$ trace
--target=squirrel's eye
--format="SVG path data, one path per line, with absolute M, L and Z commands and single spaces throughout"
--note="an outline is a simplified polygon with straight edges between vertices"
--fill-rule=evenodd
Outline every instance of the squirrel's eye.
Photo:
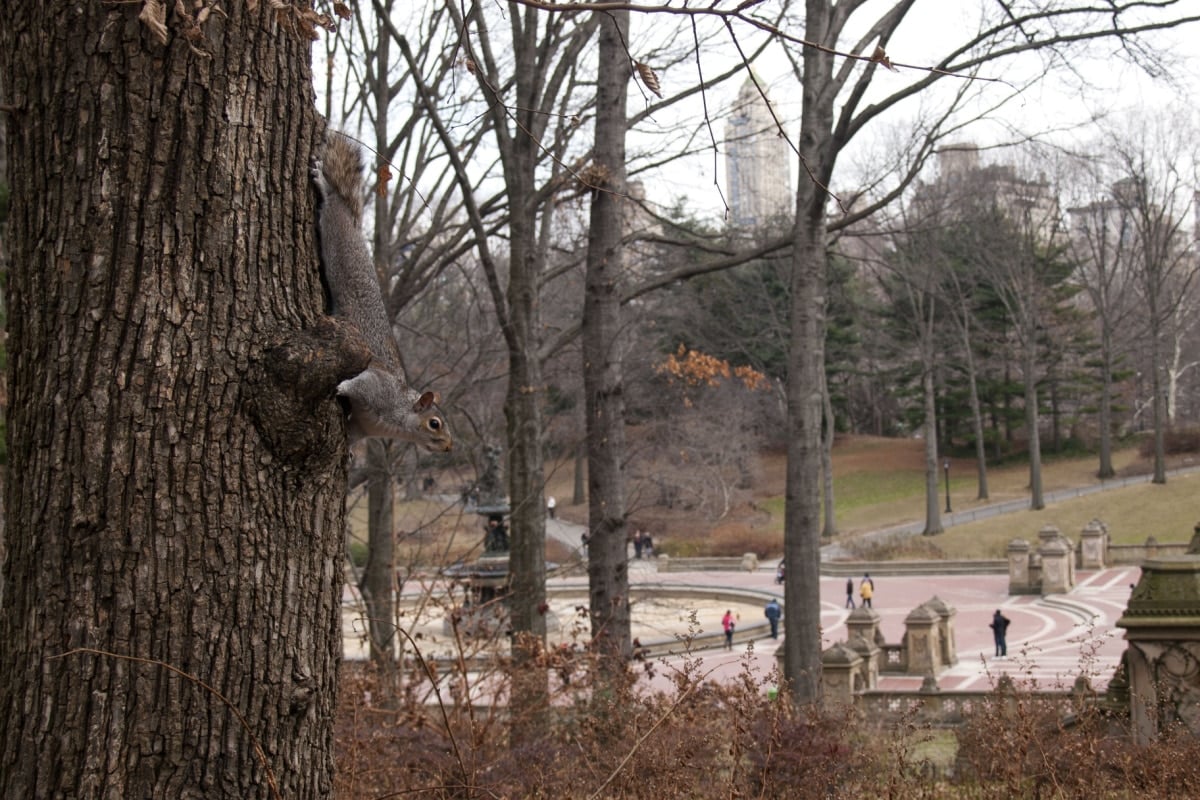
M 437 431 L 441 429 L 441 420 L 435 417 L 428 420 L 427 425 L 431 431 Z

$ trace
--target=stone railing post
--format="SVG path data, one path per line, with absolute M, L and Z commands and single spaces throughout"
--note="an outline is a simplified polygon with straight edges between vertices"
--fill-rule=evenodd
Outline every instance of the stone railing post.
M 1036 588 L 1032 584 L 1030 572 L 1030 543 L 1023 539 L 1015 539 L 1009 542 L 1007 549 L 1009 572 L 1009 594 L 1028 594 L 1036 592 Z
M 957 612 L 954 608 L 949 606 L 936 595 L 928 601 L 924 605 L 936 613 L 939 618 L 938 627 L 939 639 L 941 646 L 941 661 L 943 665 L 949 667 L 958 663 L 953 619 Z
M 880 615 L 875 609 L 859 607 L 853 610 L 846 619 L 847 633 L 847 639 L 853 639 L 858 635 L 866 640 L 880 646 L 884 644 L 882 634 L 879 629 Z
M 907 645 L 906 674 L 915 675 L 937 674 L 942 668 L 941 649 L 938 632 L 938 625 L 940 621 L 938 614 L 923 604 L 912 610 L 905 619 L 906 632 L 905 639 Z
M 1046 526 L 1039 533 L 1040 544 L 1038 552 L 1041 562 L 1041 595 L 1065 593 L 1073 589 L 1073 553 L 1069 543 L 1055 526 Z
M 865 639 L 860 635 L 854 635 L 845 644 L 859 655 L 862 660 L 859 671 L 862 682 L 862 688 L 866 690 L 875 689 L 878 684 L 881 648 L 873 641 Z
M 1080 568 L 1085 570 L 1094 569 L 1104 569 L 1107 558 L 1107 545 L 1105 532 L 1099 520 L 1093 519 L 1080 531 Z
M 836 710 L 855 705 L 855 696 L 865 688 L 862 684 L 862 659 L 855 650 L 843 643 L 833 645 L 822 653 L 822 703 L 827 710 Z

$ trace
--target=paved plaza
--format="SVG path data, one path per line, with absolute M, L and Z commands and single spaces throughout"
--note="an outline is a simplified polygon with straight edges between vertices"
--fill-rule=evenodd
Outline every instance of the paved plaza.
M 1105 688 L 1125 648 L 1122 629 L 1114 628 L 1142 571 L 1135 565 L 1076 573 L 1076 587 L 1066 594 L 1009 596 L 1007 574 L 873 576 L 875 588 L 873 603 L 886 644 L 899 644 L 905 632 L 904 618 L 917 606 L 936 596 L 955 611 L 954 625 L 958 662 L 935 676 L 941 690 L 985 691 L 1002 675 L 1046 689 L 1069 688 L 1079 675 L 1086 675 L 1097 690 Z M 646 643 L 679 637 L 682 652 L 686 637 L 719 633 L 721 616 L 728 607 L 740 616 L 739 634 L 746 637 L 752 625 L 762 625 L 761 634 L 737 643 L 730 653 L 719 646 L 693 649 L 684 656 L 656 656 L 652 687 L 671 689 L 670 673 L 690 660 L 708 680 L 730 681 L 747 668 L 766 681 L 774 668 L 780 641 L 769 638 L 761 608 L 773 596 L 787 607 L 782 587 L 774 583 L 774 560 L 757 570 L 658 572 L 655 559 L 630 560 L 630 584 L 650 590 L 634 596 L 633 635 Z M 548 588 L 573 586 L 573 592 L 551 596 L 551 609 L 564 624 L 552 637 L 551 645 L 585 634 L 586 620 L 577 613 L 587 602 L 586 576 L 550 579 Z M 847 639 L 846 576 L 820 578 L 822 649 Z M 446 658 L 457 651 L 443 631 L 444 604 L 420 602 L 425 611 L 412 618 L 426 655 Z M 366 658 L 361 599 L 349 584 L 344 602 L 345 654 L 348 659 Z M 1010 619 L 1007 657 L 995 658 L 990 621 L 997 608 Z M 915 690 L 921 687 L 921 676 L 879 676 L 879 690 Z M 548 534 L 567 544 L 577 541 L 582 528 L 560 520 L 548 525 Z M 423 586 L 416 580 L 405 587 L 406 597 L 429 589 L 434 597 L 445 598 L 446 587 Z M 738 597 L 722 597 L 720 589 L 738 590 Z M 855 602 L 862 574 L 854 575 Z M 695 590 L 719 590 L 706 597 Z
M 1047 596 L 1008 596 L 1008 575 L 995 574 L 977 575 L 873 576 L 875 587 L 874 608 L 881 617 L 880 627 L 887 643 L 899 643 L 904 632 L 904 619 L 914 607 L 936 596 L 957 611 L 954 620 L 959 663 L 936 676 L 942 690 L 987 690 L 1000 675 L 1008 674 L 1018 681 L 1033 679 L 1042 688 L 1070 687 L 1078 675 L 1086 674 L 1098 690 L 1106 685 L 1124 650 L 1123 631 L 1114 627 L 1140 574 L 1140 567 L 1127 566 L 1077 574 L 1077 586 L 1067 594 Z M 783 599 L 772 568 L 749 572 L 675 572 L 659 574 L 651 566 L 634 564 L 632 582 L 753 589 Z M 773 667 L 779 642 L 765 636 L 750 643 L 739 643 L 732 652 L 708 649 L 687 656 L 702 662 L 702 671 L 715 680 L 729 679 L 747 667 L 765 676 Z M 821 582 L 823 648 L 846 639 L 845 577 L 822 577 Z M 1012 621 L 1008 634 L 1008 657 L 995 659 L 992 633 L 988 625 L 997 607 Z M 880 689 L 919 689 L 920 677 L 880 676 Z M 720 616 L 698 620 L 706 631 L 720 630 Z M 672 669 L 672 657 L 663 659 L 661 673 Z M 755 620 L 743 620 L 743 625 L 761 620 L 761 610 Z M 659 678 L 665 688 L 666 677 Z

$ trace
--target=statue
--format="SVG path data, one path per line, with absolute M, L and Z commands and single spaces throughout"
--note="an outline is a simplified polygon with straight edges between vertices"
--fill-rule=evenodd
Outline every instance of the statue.
M 489 515 L 485 528 L 484 553 L 494 553 L 507 552 L 509 548 L 507 530 L 501 514 L 495 513 Z
M 500 457 L 503 450 L 497 445 L 486 445 L 483 451 L 483 470 L 476 485 L 475 498 L 476 513 L 485 514 L 496 512 L 505 513 L 508 509 L 507 499 L 500 473 Z

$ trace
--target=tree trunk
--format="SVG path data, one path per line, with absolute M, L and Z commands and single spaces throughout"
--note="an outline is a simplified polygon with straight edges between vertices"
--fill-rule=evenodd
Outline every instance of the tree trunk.
M 1161 328 L 1155 321 L 1151 323 L 1151 362 L 1150 367 L 1151 379 L 1154 456 L 1152 483 L 1165 484 L 1167 480 L 1165 462 L 1165 439 L 1164 435 L 1165 421 L 1162 381 L 1161 350 Z M 1157 306 L 1150 306 L 1150 314 L 1155 320 L 1159 319 Z
M 586 502 L 585 480 L 587 456 L 587 445 L 586 440 L 581 442 L 575 447 L 574 460 L 575 465 L 573 482 L 572 505 L 580 505 Z
M 835 419 L 828 386 L 827 373 L 823 368 L 821 376 L 822 380 L 823 435 L 822 440 L 822 467 L 824 524 L 821 536 L 831 538 L 837 535 L 832 452 L 835 436 Z
M 944 532 L 940 514 L 939 479 L 939 462 L 936 399 L 933 370 L 932 337 L 932 331 L 926 328 L 922 344 L 923 354 L 923 368 L 922 383 L 925 417 L 924 425 L 925 437 L 926 519 L 923 535 L 935 535 Z
M 627 51 L 629 11 L 614 11 L 601 14 L 593 172 L 606 177 L 602 186 L 592 189 L 582 328 L 582 366 L 586 397 L 588 466 L 588 569 L 592 644 L 601 657 L 601 670 L 612 675 L 623 674 L 631 648 L 629 591 L 623 463 L 625 458 L 623 375 L 620 337 L 621 333 L 620 282 L 623 271 L 623 216 L 621 200 L 625 192 L 626 99 L 631 68 Z
M 396 484 L 393 469 L 398 448 L 385 440 L 371 439 L 366 444 L 368 508 L 368 558 L 362 577 L 361 587 L 368 616 L 366 628 L 369 634 L 369 659 L 378 672 L 382 691 L 381 705 L 390 705 L 399 700 L 401 674 L 396 646 L 396 625 L 398 621 L 395 552 L 394 497 Z M 367 46 L 369 70 L 367 90 L 375 110 L 373 124 L 374 150 L 385 154 L 390 144 L 389 121 L 391 116 L 388 112 L 391 96 L 388 74 L 391 60 L 391 40 L 385 19 L 378 19 L 373 49 Z M 373 207 L 374 223 L 372 227 L 371 252 L 377 273 L 388 275 L 390 235 L 389 211 L 390 193 L 375 193 Z
M 1026 351 L 1023 359 L 1024 381 L 1025 418 L 1028 431 L 1028 449 L 1031 501 L 1030 510 L 1039 510 L 1044 508 L 1041 462 L 1038 403 L 1038 395 L 1035 374 L 1034 342 L 1031 333 L 1025 344 Z
M 396 647 L 397 593 L 395 562 L 394 483 L 392 477 L 392 448 L 386 440 L 372 438 L 367 443 L 368 543 L 368 555 L 360 587 L 364 599 L 367 618 L 366 626 L 369 636 L 369 658 L 379 675 L 384 692 L 383 703 L 388 703 L 399 696 L 399 673 Z
M 822 411 L 820 376 L 824 360 L 825 229 L 822 218 L 801 218 L 797 223 L 792 290 L 791 346 L 789 350 L 787 484 L 785 503 L 785 632 L 785 675 L 797 704 L 809 704 L 819 700 L 821 673 L 820 605 L 819 598 L 821 433 Z M 809 197 L 818 189 L 808 188 Z
M 1112 458 L 1112 411 L 1114 358 L 1111 332 L 1106 320 L 1102 323 L 1101 338 L 1101 363 L 1102 375 L 1099 414 L 1099 464 L 1098 477 L 1102 479 L 1112 478 L 1115 474 Z
M 787 407 L 788 431 L 784 533 L 785 601 L 784 674 L 796 705 L 816 703 L 821 697 L 821 634 L 819 589 L 821 476 L 822 375 L 824 370 L 827 288 L 827 233 L 825 221 L 829 181 L 837 154 L 832 134 L 835 91 L 831 91 L 833 67 L 832 53 L 806 46 L 803 55 L 803 87 L 799 152 L 802 178 L 797 189 L 797 207 L 791 268 L 790 327 L 787 360 Z M 806 39 L 835 46 L 840 32 L 834 28 L 833 4 L 809 1 L 805 21 Z M 811 175 L 804 165 L 812 165 L 817 171 Z
M 13 196 L 11 227 L 9 441 L 8 532 L 0 628 L 0 795 L 6 797 L 325 798 L 332 783 L 332 717 L 340 653 L 345 437 L 333 387 L 349 368 L 330 324 L 311 337 L 302 330 L 319 322 L 322 304 L 308 170 L 316 135 L 307 37 L 279 23 L 269 6 L 232 5 L 200 26 L 205 38 L 189 42 L 185 20 L 167 11 L 165 46 L 138 18 L 139 4 L 28 2 L 8 3 L 0 35 L 0 66 L 19 124 L 10 129 L 9 150 Z
M 987 481 L 986 446 L 984 439 L 984 422 L 978 390 L 977 371 L 972 346 L 969 323 L 964 323 L 962 327 L 964 350 L 968 381 L 969 399 L 975 445 L 977 473 L 977 499 L 984 500 L 990 498 Z
M 538 294 L 541 269 L 536 250 L 533 203 L 534 143 L 525 135 L 512 141 L 512 154 L 505 170 L 514 209 L 511 219 L 510 270 L 507 300 L 509 331 L 509 376 L 505 407 L 509 496 L 512 504 L 509 573 L 509 602 L 513 634 L 513 658 L 511 674 L 513 742 L 526 744 L 545 732 L 544 716 L 548 709 L 548 680 L 546 671 L 538 665 L 545 643 L 545 519 L 542 402 L 544 384 L 538 352 L 540 321 Z M 521 110 L 530 107 L 519 101 Z

